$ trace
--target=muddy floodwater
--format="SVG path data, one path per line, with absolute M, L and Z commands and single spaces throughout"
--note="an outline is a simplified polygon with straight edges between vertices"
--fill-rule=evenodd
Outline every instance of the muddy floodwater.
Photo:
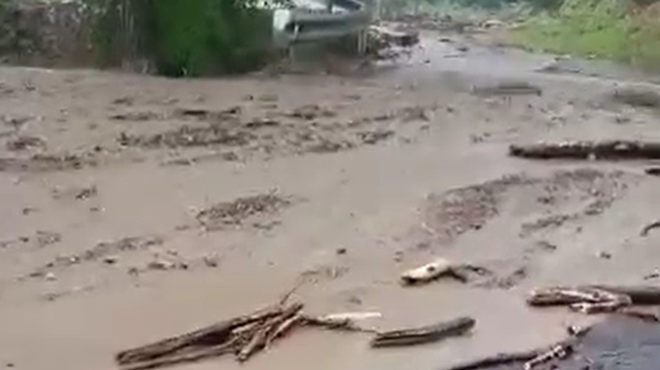
M 635 84 L 652 89 L 653 78 L 619 68 L 581 62 L 547 69 L 552 57 L 483 46 L 453 35 L 425 34 L 420 47 L 398 66 L 360 77 L 321 75 L 248 76 L 239 78 L 178 80 L 89 70 L 50 70 L 0 66 L 0 369 L 113 369 L 115 352 L 193 329 L 273 303 L 296 284 L 295 299 L 304 303 L 306 312 L 317 314 L 351 311 L 377 311 L 383 315 L 363 323 L 378 330 L 428 324 L 461 316 L 473 316 L 477 323 L 473 334 L 431 345 L 372 350 L 364 333 L 300 330 L 241 366 L 229 357 L 189 364 L 181 369 L 216 369 L 359 370 L 436 369 L 494 352 L 534 348 L 563 338 L 567 324 L 586 324 L 595 318 L 562 310 L 535 310 L 525 305 L 525 294 L 536 286 L 564 283 L 655 284 L 660 277 L 660 232 L 639 235 L 644 226 L 660 218 L 660 178 L 644 174 L 648 161 L 531 161 L 507 156 L 509 144 L 570 139 L 660 139 L 659 112 L 655 107 L 636 107 L 611 99 L 616 86 Z M 402 288 L 399 273 L 440 256 L 485 267 L 467 281 L 442 280 L 420 287 Z M 503 93 L 492 87 L 503 84 L 517 88 Z

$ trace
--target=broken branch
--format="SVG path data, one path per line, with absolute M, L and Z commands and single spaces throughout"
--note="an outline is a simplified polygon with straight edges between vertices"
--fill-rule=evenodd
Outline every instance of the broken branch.
M 237 356 L 237 359 L 242 362 L 247 360 L 254 354 L 265 347 L 271 334 L 275 332 L 282 323 L 299 312 L 304 306 L 300 303 L 295 303 L 284 309 L 280 315 L 264 320 L 264 322 L 251 339 L 239 352 Z

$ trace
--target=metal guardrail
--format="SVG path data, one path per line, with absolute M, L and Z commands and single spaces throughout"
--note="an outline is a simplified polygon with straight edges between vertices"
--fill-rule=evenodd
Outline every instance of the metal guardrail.
M 337 12 L 321 12 L 298 8 L 275 11 L 274 31 L 276 44 L 285 47 L 304 42 L 315 42 L 339 38 L 349 35 L 358 35 L 367 30 L 372 19 L 365 3 L 357 0 L 334 0 L 333 4 Z

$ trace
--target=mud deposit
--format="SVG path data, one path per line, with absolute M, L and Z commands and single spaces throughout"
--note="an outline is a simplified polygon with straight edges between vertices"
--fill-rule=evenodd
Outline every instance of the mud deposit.
M 640 177 L 620 172 L 604 172 L 592 169 L 580 169 L 572 171 L 558 171 L 547 177 L 533 177 L 523 174 L 507 176 L 480 184 L 452 190 L 438 195 L 431 195 L 427 201 L 424 224 L 431 235 L 438 236 L 434 242 L 449 243 L 461 234 L 482 229 L 489 220 L 505 213 L 513 214 L 530 219 L 518 225 L 520 237 L 524 238 L 550 231 L 565 224 L 585 218 L 599 215 L 604 212 L 618 199 L 624 196 L 630 184 L 634 184 Z
M 467 315 L 477 320 L 473 335 L 422 346 L 372 350 L 363 334 L 304 330 L 240 365 L 220 359 L 191 364 L 190 369 L 288 369 L 365 370 L 432 369 L 489 354 L 546 345 L 564 336 L 565 325 L 593 320 L 561 311 L 537 311 L 524 306 L 524 293 L 539 285 L 566 283 L 656 284 L 660 267 L 659 231 L 641 232 L 659 218 L 658 177 L 646 175 L 647 161 L 530 161 L 508 156 L 508 145 L 545 140 L 660 139 L 655 108 L 612 101 L 617 88 L 612 81 L 537 72 L 536 56 L 481 48 L 465 39 L 445 43 L 437 40 L 460 35 L 433 33 L 401 66 L 358 78 L 318 75 L 179 80 L 84 70 L 61 71 L 0 67 L 0 335 L 0 368 L 89 370 L 116 368 L 112 357 L 118 351 L 217 322 L 272 303 L 296 286 L 292 299 L 300 300 L 311 315 L 353 311 L 382 313 L 363 325 L 381 330 L 421 326 Z M 441 279 L 419 287 L 403 288 L 399 282 L 400 273 L 439 257 L 475 265 L 465 282 Z M 475 95 L 473 86 L 495 86 L 514 77 L 543 92 L 500 91 Z

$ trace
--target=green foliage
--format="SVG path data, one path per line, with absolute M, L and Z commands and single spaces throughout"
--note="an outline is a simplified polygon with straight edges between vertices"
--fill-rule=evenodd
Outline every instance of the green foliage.
M 270 40 L 270 15 L 265 11 L 254 7 L 250 0 L 89 0 L 96 9 L 95 27 L 96 41 L 102 59 L 113 64 L 119 59 L 143 58 L 148 60 L 155 66 L 157 73 L 169 76 L 194 76 L 242 72 L 254 69 L 261 65 L 267 56 Z
M 643 20 L 638 17 L 630 15 L 623 0 L 566 0 L 557 12 L 540 14 L 528 20 L 522 28 L 511 33 L 510 38 L 512 42 L 530 49 L 595 57 L 631 63 L 648 67 L 660 68 L 660 24 L 655 20 Z

